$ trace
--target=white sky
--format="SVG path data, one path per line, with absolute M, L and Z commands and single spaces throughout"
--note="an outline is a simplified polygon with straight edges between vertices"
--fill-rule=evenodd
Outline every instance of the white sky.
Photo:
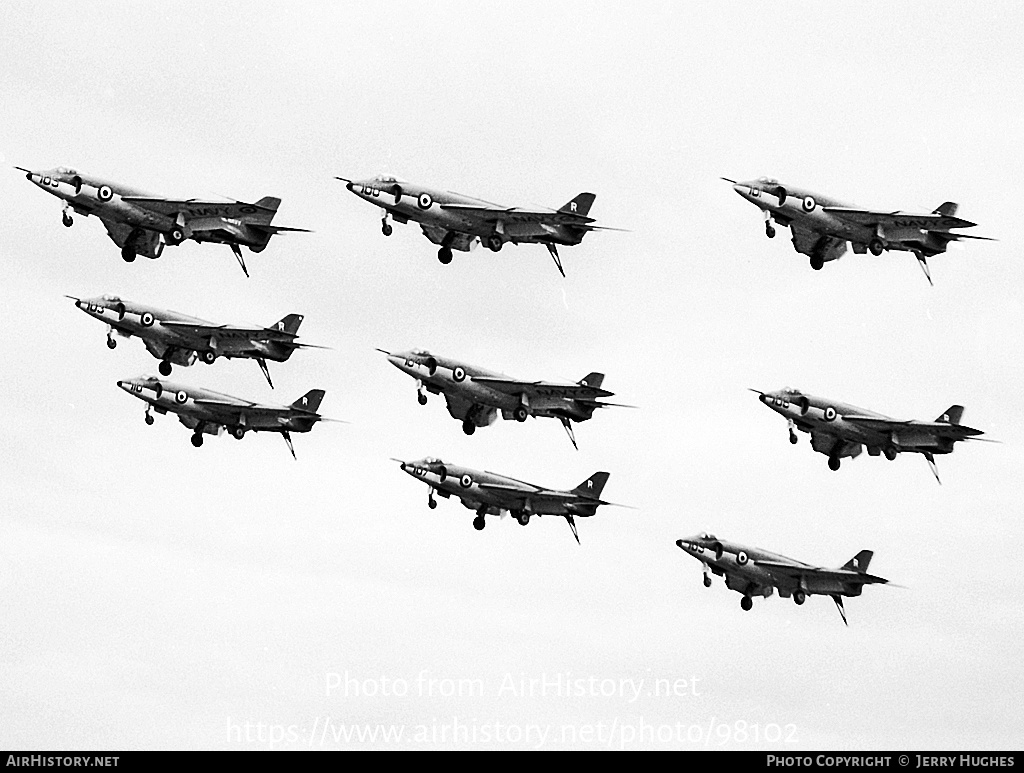
M 1022 269 L 1016 232 L 1024 130 L 1022 11 L 1018 3 L 782 3 L 484 4 L 2 3 L 0 8 L 0 285 L 8 334 L 0 374 L 6 428 L 0 440 L 0 746 L 11 748 L 328 748 L 390 745 L 333 739 L 343 724 L 403 723 L 407 739 L 426 724 L 440 739 L 399 746 L 537 746 L 509 728 L 548 727 L 547 748 L 605 745 L 562 732 L 619 728 L 612 745 L 685 747 L 710 748 L 1019 748 L 1021 739 L 1021 491 Z M 290 311 L 305 314 L 302 340 L 333 347 L 272 367 L 276 392 L 247 360 L 177 370 L 182 380 L 244 397 L 287 403 L 314 387 L 327 389 L 322 411 L 351 425 L 322 425 L 296 439 L 297 463 L 276 436 L 212 439 L 198 452 L 172 416 L 146 427 L 141 404 L 114 387 L 116 379 L 156 370 L 138 340 L 106 350 L 103 329 L 61 296 L 108 292 L 218 321 L 271 323 Z M 283 198 L 276 222 L 316 232 L 276 237 L 243 277 L 227 247 L 190 243 L 128 266 L 94 217 L 61 228 L 60 207 L 9 166 L 71 166 L 166 195 Z M 910 255 L 850 256 L 813 273 L 782 232 L 767 242 L 757 211 L 717 178 L 764 174 L 869 207 L 929 210 L 949 199 L 995 243 L 972 243 L 931 260 L 936 287 L 930 289 Z M 559 206 L 584 189 L 598 193 L 592 216 L 631 233 L 599 233 L 564 251 L 565 281 L 539 245 L 460 254 L 445 268 L 414 225 L 382 238 L 378 213 L 331 178 L 387 173 L 512 205 Z M 594 369 L 632 410 L 607 410 L 577 429 L 578 453 L 553 421 L 501 422 L 467 439 L 437 397 L 418 407 L 413 383 L 373 350 L 420 346 L 521 377 L 578 379 Z M 848 461 L 834 474 L 806 442 L 790 447 L 784 423 L 745 390 L 789 385 L 902 418 L 931 419 L 953 402 L 1001 445 L 965 444 L 940 461 L 941 487 L 918 456 Z M 705 591 L 699 566 L 672 543 L 701 529 L 810 562 L 838 566 L 865 547 L 877 551 L 871 570 L 909 589 L 871 587 L 849 603 L 846 629 L 828 598 L 759 600 L 748 614 L 720 581 Z M 472 513 L 449 500 L 429 512 L 424 489 L 387 459 L 431 454 L 562 489 L 608 469 L 607 498 L 639 509 L 604 508 L 580 525 L 581 547 L 560 519 L 471 527 Z M 505 679 L 566 676 L 644 681 L 642 695 L 510 695 Z M 362 684 L 406 680 L 406 697 L 356 696 L 328 683 L 346 672 Z M 428 680 L 477 679 L 472 695 L 437 697 Z M 652 696 L 653 679 L 696 680 L 696 695 Z M 684 742 L 627 737 L 641 726 L 682 726 Z M 477 734 L 451 743 L 455 722 Z

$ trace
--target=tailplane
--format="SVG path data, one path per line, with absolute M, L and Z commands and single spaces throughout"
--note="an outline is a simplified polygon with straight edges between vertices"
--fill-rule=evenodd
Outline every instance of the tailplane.
M 575 198 L 564 205 L 558 210 L 559 212 L 584 217 L 588 215 L 590 209 L 596 198 L 595 194 L 587 192 L 578 194 Z
M 306 393 L 305 395 L 294 402 L 291 407 L 295 409 L 312 413 L 316 413 L 325 394 L 325 391 L 320 389 L 313 389 Z
M 958 204 L 954 202 L 944 202 L 932 212 L 936 214 L 949 217 L 955 216 L 958 209 Z
M 276 197 L 264 197 L 255 203 L 255 206 L 272 211 L 276 213 L 281 203 L 281 199 Z
M 291 335 L 295 335 L 300 325 L 304 318 L 303 315 L 295 314 L 289 314 L 271 326 L 271 329 Z
M 860 573 L 866 573 L 871 560 L 873 556 L 873 551 L 869 550 L 862 550 L 846 563 L 842 568 L 856 571 Z
M 574 489 L 574 493 L 595 499 L 599 498 L 611 474 L 603 471 L 595 473 L 589 478 Z
M 964 407 L 960 405 L 952 405 L 941 415 L 935 420 L 937 422 L 946 423 L 954 425 L 959 425 L 964 409 Z
M 579 384 L 588 386 L 597 389 L 601 388 L 605 376 L 602 373 L 592 372 L 579 381 Z

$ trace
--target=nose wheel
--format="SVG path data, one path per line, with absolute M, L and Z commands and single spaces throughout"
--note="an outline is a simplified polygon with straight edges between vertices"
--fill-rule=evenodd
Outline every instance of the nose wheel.
M 117 342 L 112 337 L 108 337 L 106 343 L 107 347 L 112 350 L 116 348 Z
M 64 226 L 70 228 L 73 224 L 73 219 L 66 209 L 62 214 L 62 222 Z
M 150 411 L 150 408 L 147 408 L 144 419 L 147 425 L 152 426 L 155 420 Z
M 426 405 L 428 401 L 427 395 L 421 390 L 417 394 L 417 400 L 420 405 Z
M 765 211 L 764 215 L 765 217 L 765 228 L 766 236 L 771 239 L 775 237 L 776 231 L 773 225 L 771 214 L 769 211 Z
M 393 231 L 393 226 L 389 223 L 387 217 L 386 212 L 382 220 L 382 234 L 386 237 L 392 235 Z
M 709 575 L 705 574 L 703 580 L 704 587 L 709 588 L 712 586 L 712 580 Z

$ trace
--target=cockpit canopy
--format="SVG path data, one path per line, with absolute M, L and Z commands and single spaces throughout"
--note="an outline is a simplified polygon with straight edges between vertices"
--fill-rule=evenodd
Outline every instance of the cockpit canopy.
M 382 184 L 404 183 L 406 181 L 396 177 L 392 175 L 385 175 L 377 175 L 374 179 L 375 182 Z
M 781 390 L 783 394 L 791 398 L 798 397 L 802 396 L 802 392 L 798 389 L 796 389 L 789 387 L 785 387 Z
M 779 181 L 775 178 L 763 177 L 758 178 L 758 182 L 762 184 L 767 186 L 772 185 L 777 185 Z
M 413 355 L 427 357 L 425 356 L 430 356 L 430 352 L 424 349 L 415 349 L 411 351 Z
M 121 300 L 119 296 L 113 295 L 105 294 L 101 297 L 104 301 L 113 302 L 120 302 Z
M 424 459 L 424 463 L 429 465 L 432 464 L 440 464 L 441 462 L 440 458 L 431 457 L 427 457 Z
M 700 535 L 701 540 L 715 540 L 716 538 L 713 534 L 707 533 L 705 532 Z

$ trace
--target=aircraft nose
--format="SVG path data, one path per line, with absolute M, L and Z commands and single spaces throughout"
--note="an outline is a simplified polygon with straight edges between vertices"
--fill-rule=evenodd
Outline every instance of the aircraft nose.
M 675 544 L 680 548 L 684 548 L 684 540 L 680 539 L 678 539 Z

